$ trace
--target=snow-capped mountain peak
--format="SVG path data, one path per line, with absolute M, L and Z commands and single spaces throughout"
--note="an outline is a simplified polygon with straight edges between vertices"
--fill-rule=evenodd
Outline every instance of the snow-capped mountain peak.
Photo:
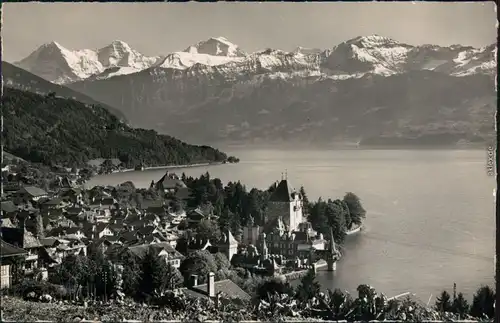
M 496 44 L 479 49 L 461 45 L 444 46 L 434 45 L 409 45 L 381 35 L 357 36 L 326 50 L 298 47 L 292 53 L 275 48 L 262 50 L 248 54 L 224 37 L 213 37 L 195 44 L 180 52 L 174 52 L 165 56 L 148 57 L 131 48 L 125 41 L 115 40 L 106 46 L 96 50 L 70 50 L 55 41 L 41 46 L 26 58 L 14 64 L 54 83 L 69 83 L 84 80 L 105 79 L 119 75 L 132 74 L 151 67 L 158 67 L 161 75 L 161 69 L 188 70 L 189 75 L 207 75 L 215 71 L 219 74 L 229 77 L 246 74 L 279 73 L 280 77 L 299 74 L 304 75 L 319 74 L 326 78 L 347 77 L 359 77 L 365 74 L 392 75 L 418 70 L 430 70 L 455 76 L 464 76 L 472 74 L 494 74 L 496 70 Z
M 124 70 L 117 72 L 116 70 L 114 74 L 126 74 L 136 72 L 154 65 L 161 58 L 157 57 L 147 57 L 134 50 L 126 43 L 119 40 L 115 40 L 108 45 L 98 50 L 83 49 L 79 50 L 70 50 L 55 41 L 43 45 L 24 59 L 14 64 L 56 84 L 69 83 L 82 80 L 99 74 L 110 68 L 116 69 L 117 67 Z
M 399 44 L 401 44 L 399 42 L 393 39 L 386 37 L 374 34 L 375 35 L 363 36 L 359 36 L 350 40 L 349 40 L 345 43 L 353 44 L 366 48 L 371 48 L 391 45 L 392 46 Z
M 120 40 L 113 40 L 110 44 L 109 46 L 114 46 L 112 47 L 119 48 L 130 49 L 130 45 L 125 42 Z
M 295 53 L 307 55 L 314 55 L 323 52 L 323 50 L 316 48 L 307 48 L 299 46 L 292 52 Z
M 128 44 L 120 40 L 115 40 L 107 46 L 102 48 L 97 51 L 99 61 L 103 66 L 104 69 L 119 67 L 129 68 L 128 71 L 133 71 L 134 68 L 137 71 L 153 66 L 161 57 L 147 57 L 131 48 Z
M 236 45 L 228 40 L 224 37 L 212 37 L 207 40 L 203 41 L 191 46 L 184 50 L 184 52 L 195 54 L 204 54 L 214 56 L 239 57 L 245 56 L 245 53 L 239 49 L 238 45 Z
M 62 49 L 66 49 L 65 47 L 60 44 L 56 41 L 52 41 L 49 43 L 45 44 L 39 47 L 42 48 L 50 48 L 50 47 Z
M 198 53 L 194 50 L 188 52 L 186 51 L 181 52 L 177 52 L 167 55 L 163 60 L 158 66 L 164 68 L 168 68 L 184 70 L 198 64 L 209 66 L 215 66 L 222 65 L 227 63 L 241 61 L 244 57 L 235 57 L 219 55 L 213 55 L 202 53 Z
M 359 36 L 341 43 L 328 52 L 324 66 L 333 72 L 338 72 L 350 74 L 367 73 L 372 73 L 382 75 L 389 75 L 399 73 L 403 68 L 406 63 L 409 51 L 414 47 L 399 42 L 390 38 L 377 35 L 372 35 L 368 36 Z

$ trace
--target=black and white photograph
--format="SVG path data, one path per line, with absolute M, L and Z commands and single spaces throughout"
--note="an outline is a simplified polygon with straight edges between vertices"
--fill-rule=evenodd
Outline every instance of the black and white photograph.
M 0 263 L 1 322 L 425 322 L 495 322 L 496 280 L 497 95 L 497 9 L 494 1 L 474 2 L 189 2 L 5 2 L 1 4 L 2 144 Z

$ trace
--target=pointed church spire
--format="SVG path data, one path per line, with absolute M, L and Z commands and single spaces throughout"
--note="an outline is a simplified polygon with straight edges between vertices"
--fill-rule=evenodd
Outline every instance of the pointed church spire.
M 330 248 L 330 253 L 332 253 L 336 252 L 335 242 L 334 241 L 333 228 L 330 227 L 330 243 L 329 250 Z

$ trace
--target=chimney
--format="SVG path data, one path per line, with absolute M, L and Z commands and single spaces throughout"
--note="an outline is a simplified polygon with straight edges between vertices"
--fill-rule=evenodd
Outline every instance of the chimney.
M 190 281 L 190 287 L 194 287 L 198 285 L 198 276 L 193 274 L 192 276 L 191 274 Z
M 210 298 L 216 297 L 215 296 L 215 274 L 212 272 L 210 272 L 207 276 L 207 293 Z

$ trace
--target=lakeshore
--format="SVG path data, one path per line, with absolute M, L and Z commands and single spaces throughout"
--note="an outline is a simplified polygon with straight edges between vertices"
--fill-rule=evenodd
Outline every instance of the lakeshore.
M 362 224 L 358 226 L 356 226 L 353 228 L 352 228 L 346 232 L 346 236 L 348 236 L 356 234 L 362 231 L 363 230 L 363 226 Z
M 328 273 L 325 271 L 318 271 L 317 280 L 323 279 L 327 273 L 329 276 L 335 275 L 335 277 L 341 277 L 349 274 L 351 270 L 348 268 L 344 270 L 346 261 L 345 260 L 349 261 L 353 257 L 350 257 L 351 253 L 356 253 L 360 247 L 345 246 L 347 247 L 345 248 L 347 257 L 342 259 L 339 263 L 338 270 L 336 273 Z M 203 188 L 207 185 L 206 176 L 205 179 L 201 178 L 199 180 L 195 179 L 190 179 L 188 173 L 187 175 L 186 182 L 189 186 L 197 190 L 201 189 L 206 190 Z M 147 173 L 151 173 L 148 175 L 155 175 L 157 180 L 160 176 L 164 175 L 164 170 L 163 172 L 161 168 L 156 170 L 152 170 L 148 172 L 132 172 L 141 177 Z M 363 230 L 362 226 L 356 227 L 358 226 L 353 226 L 344 233 L 349 236 L 357 234 Z M 379 214 L 376 209 L 373 212 L 370 207 L 370 215 L 369 220 L 376 219 Z M 360 235 L 359 239 L 349 239 L 349 243 L 356 242 L 361 242 L 366 239 L 364 234 Z M 405 292 L 409 290 L 414 291 L 412 288 L 404 288 L 403 290 L 395 293 L 386 293 L 390 295 L 400 294 L 401 292 Z M 196 171 L 197 175 L 199 173 L 204 174 L 203 170 L 207 168 L 212 166 L 200 166 L 202 171 L 198 170 Z M 323 288 L 325 285 L 329 288 L 336 288 L 329 280 L 328 285 L 323 284 Z M 243 187 L 240 183 L 240 188 L 233 187 L 232 189 L 233 191 L 242 190 L 243 192 Z M 214 167 L 213 169 L 218 169 L 227 171 L 225 167 L 221 168 Z M 373 230 L 373 224 L 370 224 L 369 228 Z M 336 283 L 340 280 L 336 278 L 333 283 Z M 245 164 L 243 168 L 248 169 L 248 165 Z M 384 271 L 392 269 L 384 267 Z M 359 275 L 356 279 L 359 285 Z M 230 195 L 227 196 L 233 196 L 230 192 L 226 193 Z M 111 176 L 115 176 L 120 174 L 111 174 Z M 274 254 L 279 254 L 279 252 L 271 252 Z M 230 178 L 234 179 L 234 173 Z M 238 166 L 233 168 L 238 170 Z M 345 289 L 342 288 L 341 290 L 348 290 L 347 288 Z M 157 177 L 155 174 L 161 175 Z M 234 202 L 230 204 L 238 204 Z M 117 233 L 118 237 L 121 233 Z M 209 176 L 213 179 L 215 177 Z M 226 192 L 226 190 L 220 190 L 222 191 Z M 310 186 L 313 188 L 314 190 L 314 186 Z M 374 286 L 378 286 L 375 283 Z M 130 316 L 135 318 L 136 316 Z M 129 231 L 134 231 L 133 229 Z M 293 276 L 293 274 L 288 276 Z M 30 304 L 35 304 L 34 302 Z M 105 196 L 102 197 L 105 198 Z M 303 274 L 298 275 L 304 275 Z M 427 299 L 427 297 L 424 298 Z
M 365 277 L 367 282 L 388 295 L 395 295 L 410 290 L 427 299 L 431 293 L 436 296 L 442 289 L 449 289 L 455 281 L 470 301 L 477 286 L 493 284 L 493 264 L 495 228 L 494 221 L 489 215 L 494 212 L 491 193 L 495 186 L 494 177 L 488 177 L 484 167 L 485 151 L 426 150 L 307 150 L 303 151 L 273 150 L 229 150 L 228 154 L 238 155 L 243 162 L 230 167 L 208 166 L 177 170 L 196 177 L 207 172 L 225 182 L 239 180 L 248 186 L 267 190 L 270 179 L 275 178 L 285 169 L 294 176 L 294 182 L 306 186 L 309 199 L 314 200 L 324 195 L 339 196 L 348 191 L 358 192 L 369 214 L 360 233 L 349 235 L 343 247 L 345 253 L 335 273 L 319 272 L 318 279 L 322 286 L 339 288 L 355 294 L 360 277 Z M 148 188 L 152 180 L 156 181 L 165 173 L 159 169 L 150 171 L 108 175 L 95 177 L 89 184 L 104 185 L 115 185 L 131 180 L 137 187 Z M 417 201 L 428 200 L 430 195 L 440 197 L 422 205 Z M 470 222 L 469 214 L 478 214 L 480 221 Z M 372 183 L 381 183 L 379 190 L 374 190 Z M 450 224 L 449 220 L 451 213 L 457 219 Z M 438 185 L 429 180 L 429 176 L 437 180 Z M 408 275 L 419 279 L 408 281 Z M 448 272 L 444 277 L 435 273 Z M 457 200 L 457 195 L 465 198 Z M 414 257 L 415 252 L 422 257 Z M 446 232 L 446 239 L 441 233 Z
M 190 169 L 216 166 L 227 165 L 232 163 L 218 162 L 210 162 L 205 163 L 188 164 L 178 165 L 167 165 L 146 167 L 142 170 L 133 169 L 129 169 L 113 170 L 112 172 L 104 174 L 97 174 L 91 177 L 85 182 L 84 187 L 89 189 L 95 186 L 105 186 L 109 185 L 114 186 L 122 183 L 106 184 L 101 184 L 89 185 L 88 183 L 97 178 L 101 178 L 103 176 L 118 176 L 121 174 L 125 175 L 128 174 L 135 174 L 139 175 L 146 174 L 152 171 L 163 171 L 183 169 L 189 170 Z M 153 180 L 157 180 L 159 178 L 153 178 Z M 143 185 L 144 189 L 148 185 Z M 130 180 L 124 180 L 123 183 Z M 141 188 L 141 185 L 137 186 Z
M 158 170 L 164 169 L 168 170 L 169 169 L 190 168 L 198 167 L 213 166 L 225 164 L 227 163 L 222 162 L 212 162 L 210 163 L 208 162 L 206 163 L 187 164 L 181 165 L 168 165 L 158 166 L 146 167 L 145 166 L 143 170 L 139 170 L 132 168 L 133 169 L 128 169 L 116 170 L 112 171 L 111 174 L 129 172 L 136 171 L 138 172 L 148 170 L 155 170 L 160 169 Z

